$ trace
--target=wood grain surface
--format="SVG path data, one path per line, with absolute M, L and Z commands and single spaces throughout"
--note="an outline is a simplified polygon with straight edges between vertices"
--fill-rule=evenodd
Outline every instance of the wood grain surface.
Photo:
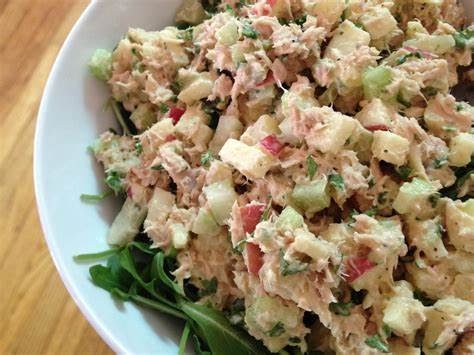
M 0 130 L 2 134 L 0 141 L 0 354 L 108 354 L 112 352 L 83 317 L 65 289 L 53 264 L 44 241 L 37 214 L 34 195 L 32 167 L 33 141 L 37 112 L 43 89 L 51 67 L 62 43 L 76 20 L 88 4 L 87 0 L 0 0 Z

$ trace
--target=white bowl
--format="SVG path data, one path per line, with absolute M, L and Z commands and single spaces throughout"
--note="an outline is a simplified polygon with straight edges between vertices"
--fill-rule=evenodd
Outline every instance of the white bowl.
M 144 353 L 173 354 L 177 352 L 177 344 L 181 331 L 181 323 L 161 314 L 126 303 L 114 302 L 110 295 L 90 282 L 87 265 L 76 264 L 72 258 L 75 254 L 100 251 L 108 248 L 105 239 L 107 229 L 119 207 L 117 202 L 110 198 L 97 205 L 88 205 L 78 200 L 81 193 L 99 193 L 103 187 L 101 170 L 88 153 L 86 148 L 99 134 L 115 124 L 112 114 L 102 109 L 109 95 L 107 87 L 96 80 L 90 74 L 85 66 L 96 47 L 112 49 L 129 27 L 141 27 L 148 30 L 160 29 L 169 24 L 180 1 L 172 0 L 103 0 L 92 2 L 77 22 L 61 49 L 48 81 L 40 107 L 35 140 L 34 171 L 38 209 L 46 240 L 55 264 L 66 287 L 83 313 L 95 329 L 114 351 L 121 353 Z M 470 14 L 474 14 L 474 2 L 466 0 Z
M 107 229 L 119 207 L 118 202 L 110 198 L 97 205 L 82 203 L 79 198 L 81 193 L 96 193 L 103 189 L 101 169 L 87 152 L 87 146 L 103 131 L 115 125 L 112 113 L 102 110 L 110 94 L 107 87 L 89 74 L 86 64 L 96 48 L 112 49 L 129 27 L 141 27 L 148 30 L 159 29 L 172 23 L 175 11 L 180 2 L 172 0 L 102 0 L 91 3 L 76 24 L 66 40 L 55 63 L 46 86 L 39 113 L 35 142 L 34 170 L 37 201 L 41 221 L 48 246 L 55 264 L 66 287 L 85 316 L 100 335 L 114 351 L 122 353 L 147 353 L 176 354 L 181 330 L 180 323 L 169 317 L 126 303 L 114 302 L 108 293 L 92 284 L 88 272 L 88 266 L 75 263 L 71 257 L 77 254 L 108 249 L 105 239 Z

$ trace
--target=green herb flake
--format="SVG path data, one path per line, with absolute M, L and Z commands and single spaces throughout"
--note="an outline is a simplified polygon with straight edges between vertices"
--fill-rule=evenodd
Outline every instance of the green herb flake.
M 249 38 L 253 39 L 257 39 L 258 35 L 258 32 L 249 24 L 247 23 L 243 25 L 242 31 L 242 35 Z
M 379 350 L 384 353 L 388 353 L 389 352 L 389 348 L 388 344 L 385 343 L 378 334 L 375 335 L 370 337 L 365 340 L 365 343 L 369 346 L 378 350 Z
M 295 20 L 294 22 L 298 25 L 301 26 L 303 26 L 307 19 L 307 15 L 304 15 L 296 19 Z
M 312 180 L 317 171 L 318 167 L 318 166 L 311 155 L 308 155 L 306 159 L 307 167 L 307 171 L 309 179 Z
M 200 162 L 201 166 L 205 167 L 209 166 L 211 161 L 214 159 L 213 155 L 211 151 L 207 151 L 201 155 Z
M 329 310 L 333 313 L 337 315 L 344 316 L 348 316 L 352 313 L 350 313 L 350 309 L 353 305 L 353 303 L 351 302 L 346 302 L 348 303 L 342 302 L 334 302 L 329 304 Z
M 377 199 L 378 203 L 383 204 L 387 201 L 387 196 L 388 192 L 386 191 L 382 191 L 384 192 L 379 193 Z
M 112 194 L 112 190 L 108 190 L 100 194 L 81 194 L 80 197 L 81 201 L 86 202 L 99 202 L 103 200 Z
M 401 92 L 399 92 L 396 98 L 398 102 L 404 106 L 404 107 L 409 108 L 411 105 L 410 101 L 406 100 Z
M 243 239 L 238 242 L 237 243 L 233 249 L 234 252 L 238 254 L 242 254 L 243 252 L 243 250 L 247 242 L 246 239 Z
M 435 158 L 433 162 L 433 165 L 435 169 L 439 169 L 443 167 L 443 166 L 447 164 L 448 160 L 448 158 L 446 157 L 442 157 L 438 158 Z
M 392 333 L 392 329 L 386 324 L 384 322 L 382 329 L 384 333 L 387 338 L 391 337 Z
M 235 16 L 235 12 L 231 5 L 227 4 L 226 4 L 225 8 L 226 12 L 227 12 L 232 15 Z
M 207 280 L 203 280 L 202 283 L 203 288 L 198 292 L 198 296 L 201 298 L 216 293 L 217 289 L 218 282 L 216 277 L 211 278 L 213 279 Z
M 432 207 L 432 208 L 436 208 L 439 200 L 440 198 L 441 197 L 439 193 L 434 193 L 428 197 L 428 201 L 429 201 Z
M 115 171 L 110 171 L 109 173 L 108 171 L 106 178 L 105 177 L 105 182 L 114 192 L 117 195 L 123 192 L 123 187 L 122 180 L 119 174 Z
M 474 36 L 474 29 L 470 28 L 454 33 L 453 36 L 455 43 L 456 48 L 463 49 L 465 48 L 467 44 Z
M 410 58 L 416 58 L 421 59 L 423 58 L 422 54 L 418 51 L 411 53 L 409 53 L 400 57 L 396 60 L 396 64 L 399 65 L 403 64 L 404 63 Z
M 151 169 L 157 171 L 163 170 L 164 168 L 162 164 L 158 164 L 153 166 L 152 165 Z
M 266 336 L 267 335 L 270 337 L 277 337 L 281 335 L 285 332 L 284 324 L 280 321 L 278 321 L 270 330 L 266 332 Z
M 289 342 L 293 344 L 297 344 L 301 343 L 301 339 L 298 337 L 291 337 L 287 340 L 289 340 Z
M 136 141 L 135 144 L 135 148 L 138 154 L 141 154 L 143 152 L 143 148 L 141 143 L 140 141 Z
M 369 216 L 369 217 L 373 217 L 377 215 L 378 211 L 378 210 L 377 206 L 375 206 L 370 209 L 363 212 L 365 214 Z
M 283 276 L 295 275 L 294 274 L 307 270 L 308 264 L 297 261 L 289 262 L 284 259 L 284 252 L 282 248 L 280 251 L 280 274 Z
M 329 183 L 337 190 L 343 191 L 345 190 L 345 186 L 343 178 L 340 174 L 330 174 L 329 177 Z
M 403 181 L 407 181 L 409 178 L 412 172 L 412 170 L 410 167 L 406 166 L 401 166 L 396 170 L 399 176 Z
M 163 103 L 162 102 L 159 106 L 159 109 L 160 113 L 164 114 L 168 112 L 169 110 L 169 108 L 167 104 Z

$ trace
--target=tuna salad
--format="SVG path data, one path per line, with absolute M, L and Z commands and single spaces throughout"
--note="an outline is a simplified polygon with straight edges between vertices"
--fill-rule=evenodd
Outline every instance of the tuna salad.
M 449 351 L 453 354 L 474 354 L 474 107 L 450 94 L 456 84 L 474 80 L 474 70 L 471 64 L 474 45 L 474 25 L 465 22 L 463 8 L 452 0 L 185 0 L 175 16 L 176 25 L 152 32 L 131 27 L 112 51 L 98 49 L 88 65 L 93 75 L 105 83 L 112 94 L 108 105 L 120 123 L 120 130 L 109 129 L 91 145 L 92 153 L 105 170 L 105 193 L 99 196 L 83 195 L 83 200 L 99 200 L 112 193 L 123 198 L 123 206 L 110 228 L 107 241 L 113 248 L 102 253 L 77 256 L 77 261 L 108 257 L 107 263 L 91 266 L 91 280 L 118 298 L 147 306 L 184 320 L 185 327 L 178 352 L 183 353 L 188 339 L 198 354 L 443 354 Z

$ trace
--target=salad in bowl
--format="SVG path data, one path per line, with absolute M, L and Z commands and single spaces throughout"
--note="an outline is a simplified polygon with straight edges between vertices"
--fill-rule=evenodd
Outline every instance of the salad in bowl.
M 108 86 L 111 97 L 109 103 L 122 129 L 103 132 L 90 149 L 104 169 L 106 191 L 101 196 L 83 195 L 83 201 L 99 200 L 109 195 L 121 196 L 124 202 L 107 235 L 111 250 L 76 257 L 80 261 L 107 258 L 107 263 L 90 267 L 92 281 L 119 299 L 138 303 L 185 321 L 179 352 L 183 352 L 189 339 L 199 354 L 371 354 L 382 353 L 405 354 L 466 354 L 474 351 L 474 164 L 473 106 L 452 96 L 451 89 L 459 83 L 472 81 L 474 74 L 471 64 L 474 45 L 474 27 L 465 21 L 463 8 L 454 1 L 269 0 L 249 1 L 185 0 L 176 15 L 176 24 L 153 32 L 131 27 L 112 51 L 98 48 L 88 64 L 92 74 Z

